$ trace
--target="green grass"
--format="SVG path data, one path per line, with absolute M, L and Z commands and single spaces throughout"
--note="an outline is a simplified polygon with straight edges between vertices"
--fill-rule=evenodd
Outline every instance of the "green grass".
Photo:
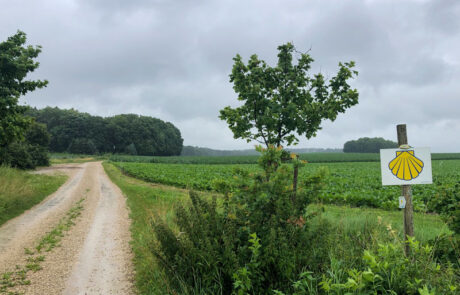
M 256 164 L 259 157 L 258 155 L 240 156 L 175 156 L 165 157 L 143 156 L 119 155 L 118 154 L 109 156 L 109 160 L 116 162 L 128 162 L 151 163 L 182 164 Z M 379 153 L 307 153 L 303 154 L 300 154 L 300 158 L 311 163 L 351 162 L 379 162 L 380 158 Z M 460 153 L 432 153 L 432 160 L 460 160 Z
M 168 225 L 174 226 L 174 207 L 180 204 L 188 204 L 188 192 L 180 188 L 146 182 L 141 180 L 124 175 L 113 163 L 104 162 L 103 166 L 111 179 L 126 195 L 132 221 L 131 231 L 132 235 L 132 245 L 135 255 L 134 262 L 136 273 L 136 283 L 139 294 L 170 294 L 164 274 L 157 264 L 154 256 L 151 251 L 152 245 L 156 245 L 155 237 L 150 224 L 151 220 L 158 217 L 164 219 Z M 325 212 L 314 218 L 311 223 L 313 227 L 322 225 L 325 220 L 331 225 L 331 233 L 334 255 L 340 255 L 355 263 L 361 260 L 362 249 L 367 248 L 372 241 L 389 239 L 386 226 L 391 225 L 401 237 L 402 223 L 402 211 L 388 211 L 376 209 L 352 208 L 344 206 L 322 205 L 311 205 L 308 211 L 319 211 L 320 208 L 325 207 Z M 421 241 L 428 241 L 440 234 L 448 232 L 447 228 L 437 215 L 432 215 L 416 213 L 414 219 L 416 237 Z M 205 193 L 208 197 L 211 193 Z
M 360 232 L 364 231 L 366 227 L 375 227 L 379 225 L 386 227 L 389 225 L 403 238 L 403 210 L 393 211 L 389 211 L 385 210 L 368 208 L 364 209 L 360 208 L 353 208 L 346 206 L 325 205 L 322 217 L 333 224 L 338 225 L 346 232 Z M 416 239 L 422 242 L 426 242 L 433 239 L 441 234 L 449 234 L 451 233 L 446 224 L 442 221 L 438 215 L 434 214 L 414 213 L 414 231 Z M 310 211 L 316 211 L 324 206 L 315 204 L 309 207 Z
M 133 240 L 132 245 L 135 256 L 134 261 L 136 276 L 136 282 L 140 294 L 170 294 L 170 290 L 167 287 L 163 272 L 157 267 L 155 258 L 150 251 L 150 246 L 155 244 L 154 234 L 150 226 L 152 218 L 160 217 L 166 221 L 169 225 L 173 225 L 174 207 L 178 204 L 182 203 L 187 199 L 188 191 L 168 186 L 151 184 L 137 179 L 125 176 L 116 167 L 104 161 L 103 165 L 106 172 L 110 178 L 123 192 L 127 197 L 127 202 L 130 209 L 130 216 L 132 220 L 131 231 Z
M 60 175 L 53 176 L 33 174 L 24 171 L 2 166 L 0 168 L 0 225 L 1 225 L 10 219 L 16 217 L 40 202 L 47 196 L 54 192 L 64 183 L 68 176 Z

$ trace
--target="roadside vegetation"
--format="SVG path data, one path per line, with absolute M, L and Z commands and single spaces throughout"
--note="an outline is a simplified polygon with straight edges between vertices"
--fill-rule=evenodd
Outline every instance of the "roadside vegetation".
M 0 225 L 1 225 L 10 219 L 21 214 L 26 210 L 39 203 L 46 197 L 57 190 L 65 181 L 67 177 L 63 175 L 57 175 L 51 176 L 47 175 L 33 174 L 16 169 L 4 166 L 0 166 Z
M 216 227 L 220 224 L 219 219 L 209 220 L 226 212 L 227 222 L 239 220 L 239 215 L 232 215 L 224 205 L 225 199 L 224 195 L 219 194 L 217 198 L 217 211 L 215 217 L 210 216 L 208 209 L 213 207 L 210 193 L 191 201 L 186 190 L 142 181 L 125 175 L 111 163 L 105 162 L 104 167 L 109 176 L 122 190 L 128 199 L 128 204 L 131 210 L 133 243 L 135 254 L 136 276 L 137 285 L 141 294 L 230 294 L 220 287 L 219 283 L 213 287 L 184 282 L 185 272 L 168 272 L 169 268 L 175 269 L 191 267 L 188 271 L 193 273 L 193 266 L 199 261 L 191 261 L 186 257 L 204 257 L 209 268 L 205 267 L 193 276 L 202 278 L 206 275 L 210 275 L 208 283 L 223 276 L 213 265 L 224 258 L 215 252 L 221 247 L 226 251 L 225 244 L 214 245 L 218 248 L 212 248 L 212 233 L 223 232 Z M 312 260 L 303 265 L 296 276 L 292 273 L 291 279 L 284 278 L 288 285 L 273 287 L 279 290 L 292 290 L 285 294 L 343 294 L 356 288 L 351 294 L 365 294 L 362 290 L 369 287 L 362 277 L 370 276 L 368 261 L 375 258 L 378 263 L 384 264 L 397 259 L 396 263 L 404 263 L 402 227 L 402 212 L 319 204 L 307 202 L 306 209 L 301 217 L 283 225 L 301 228 L 308 236 L 308 243 L 302 251 Z M 432 268 L 429 274 L 444 278 L 443 283 L 455 290 L 437 294 L 456 294 L 455 268 L 458 274 L 459 262 L 455 260 L 460 250 L 452 238 L 452 233 L 439 215 L 415 213 L 415 240 L 412 246 L 416 252 L 425 251 L 421 247 L 427 245 L 430 252 L 423 254 L 425 258 L 415 257 L 413 259 L 422 259 L 424 264 L 434 263 L 442 272 Z M 254 290 L 257 280 L 262 279 L 258 261 L 250 257 L 261 257 L 260 251 L 274 251 L 269 255 L 281 255 L 276 240 L 271 242 L 260 234 L 251 237 L 251 233 L 247 231 L 254 227 L 246 227 L 246 245 L 241 244 L 249 256 L 234 265 L 240 266 L 228 271 L 227 284 L 238 294 L 262 294 Z M 195 231 L 185 230 L 183 222 L 187 215 L 192 220 L 195 227 L 200 228 Z M 175 263 L 190 263 L 190 265 L 164 265 L 166 257 Z M 411 283 L 408 273 L 402 273 L 398 279 Z M 178 249 L 182 249 L 182 260 L 172 259 Z M 360 278 L 355 287 L 347 283 L 349 278 L 353 280 Z M 420 285 L 413 285 L 412 290 L 422 289 L 426 287 L 420 281 Z M 390 273 L 396 272 L 402 265 L 392 264 L 394 268 Z M 439 265 L 440 261 L 446 262 L 447 257 L 451 257 L 447 265 Z M 256 212 L 264 212 L 260 208 L 248 206 Z M 322 286 L 328 284 L 331 289 L 326 292 Z M 372 276 L 379 275 L 376 265 Z M 198 249 L 193 248 L 189 242 L 196 243 Z M 214 269 L 212 273 L 205 274 L 206 270 Z M 322 191 L 329 186 L 322 183 Z M 215 231 L 202 233 L 207 228 Z M 431 284 L 427 291 L 434 292 Z M 173 256 L 157 257 L 169 253 Z M 238 289 L 247 290 L 241 293 L 237 293 Z M 423 282 L 430 278 L 424 276 Z M 351 272 L 356 278 L 349 277 Z M 447 267 L 450 262 L 454 267 Z M 307 290 L 300 293 L 300 288 Z M 226 230 L 226 235 L 231 234 Z
M 157 242 L 150 224 L 156 217 L 161 218 L 170 226 L 175 227 L 174 222 L 174 208 L 178 205 L 187 201 L 188 192 L 186 190 L 150 183 L 123 175 L 120 170 L 110 163 L 104 162 L 103 164 L 105 171 L 111 179 L 122 191 L 126 195 L 132 221 L 131 229 L 132 237 L 132 247 L 135 255 L 134 264 L 136 275 L 136 284 L 139 294 L 174 294 L 168 284 L 166 276 L 163 270 L 159 267 L 155 256 L 149 249 L 158 243 Z

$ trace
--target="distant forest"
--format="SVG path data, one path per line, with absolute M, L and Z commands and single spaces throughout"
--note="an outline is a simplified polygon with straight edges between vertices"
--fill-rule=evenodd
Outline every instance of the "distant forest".
M 208 148 L 192 146 L 184 146 L 182 150 L 181 156 L 234 156 L 255 155 L 259 155 L 261 154 L 254 149 L 238 150 L 217 150 Z M 334 153 L 338 153 L 342 152 L 342 149 L 336 149 L 326 148 L 328 149 L 320 148 L 287 148 L 286 150 L 299 154 L 307 153 L 328 152 Z
M 63 152 L 87 154 L 106 153 L 119 153 L 136 155 L 159 156 L 165 156 L 180 155 L 183 145 L 183 141 L 180 131 L 173 124 L 156 118 L 131 114 L 124 114 L 108 117 L 95 116 L 72 109 L 68 110 L 48 107 L 43 109 L 30 108 L 26 114 L 34 118 L 37 122 L 45 124 L 51 136 L 49 147 L 50 152 Z
M 372 138 L 364 137 L 365 138 L 360 138 L 356 140 L 352 140 L 345 143 L 343 151 L 346 153 L 379 153 L 381 149 L 394 148 L 398 148 L 398 143 L 379 137 Z

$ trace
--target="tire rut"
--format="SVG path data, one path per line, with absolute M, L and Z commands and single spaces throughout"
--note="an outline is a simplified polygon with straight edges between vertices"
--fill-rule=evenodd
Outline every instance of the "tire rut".
M 28 286 L 19 286 L 12 290 L 27 294 L 134 294 L 132 280 L 133 282 L 132 258 L 129 227 L 130 223 L 129 214 L 123 194 L 110 180 L 106 174 L 100 162 L 89 162 L 91 163 L 67 165 L 66 172 L 70 174 L 69 180 L 54 194 L 32 209 L 1 227 L 0 232 L 0 272 L 11 270 L 16 264 L 24 262 L 26 258 L 24 247 L 33 248 L 39 239 L 52 229 L 66 213 L 74 203 L 84 197 L 83 210 L 75 225 L 65 235 L 61 241 L 60 246 L 45 254 L 46 258 L 42 265 L 43 269 L 37 272 L 29 272 L 27 277 L 32 283 Z M 54 167 L 47 172 L 66 168 Z

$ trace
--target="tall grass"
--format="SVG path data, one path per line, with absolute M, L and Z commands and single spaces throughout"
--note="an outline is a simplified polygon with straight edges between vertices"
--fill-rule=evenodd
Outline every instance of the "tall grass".
M 40 202 L 47 196 L 57 190 L 65 181 L 68 177 L 61 175 L 53 176 L 33 174 L 4 166 L 0 166 L 0 225 L 1 225 L 10 219 L 19 215 L 36 204 Z
M 313 204 L 308 208 L 313 211 L 324 208 L 324 212 L 321 217 L 333 224 L 340 225 L 343 231 L 348 232 L 363 232 L 367 228 L 372 228 L 380 225 L 389 226 L 397 232 L 402 240 L 403 238 L 403 210 L 393 211 L 389 211 L 378 209 L 368 208 L 364 209 L 360 208 L 351 208 L 347 206 L 340 206 L 328 205 L 322 206 L 317 204 Z M 416 239 L 422 242 L 427 242 L 443 234 L 449 234 L 451 233 L 447 225 L 441 219 L 438 215 L 434 214 L 416 213 L 414 215 L 414 231 Z
M 130 209 L 130 216 L 132 220 L 131 230 L 132 238 L 132 245 L 135 256 L 134 263 L 136 274 L 136 284 L 138 288 L 139 294 L 172 294 L 166 283 L 163 271 L 157 265 L 156 260 L 149 248 L 156 243 L 152 229 L 150 225 L 153 218 L 159 217 L 166 221 L 168 225 L 174 226 L 174 207 L 179 204 L 185 201 L 188 195 L 188 191 L 168 186 L 151 184 L 145 182 L 137 179 L 125 176 L 116 167 L 104 161 L 103 165 L 106 172 L 110 178 L 123 192 L 127 197 L 127 202 Z

